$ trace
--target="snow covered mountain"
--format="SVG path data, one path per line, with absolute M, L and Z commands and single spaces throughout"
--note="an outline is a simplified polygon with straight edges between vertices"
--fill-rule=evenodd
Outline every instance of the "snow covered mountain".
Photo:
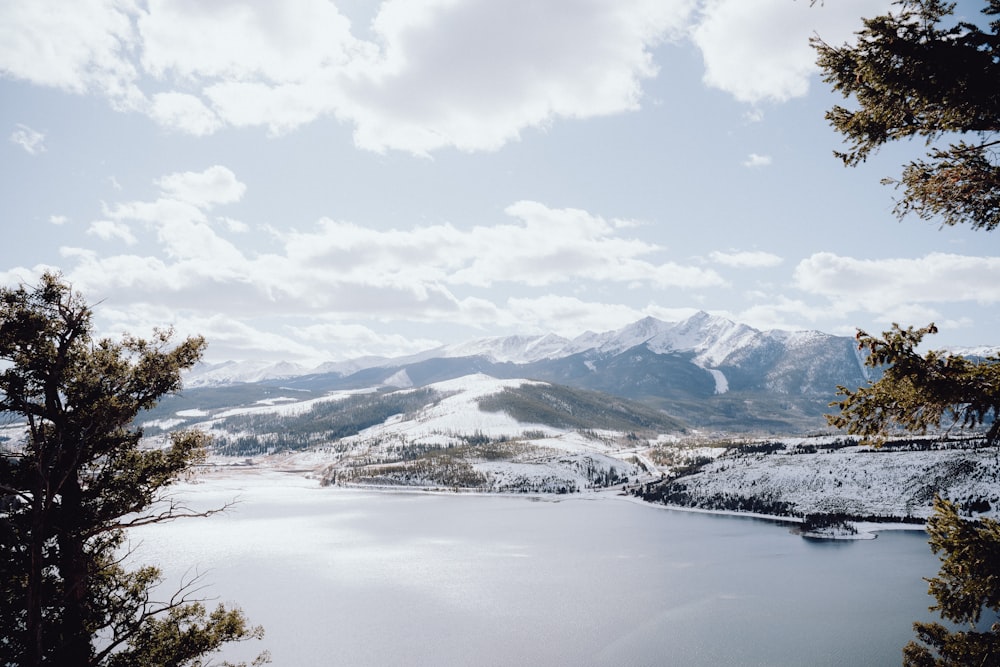
M 695 363 L 713 367 L 760 332 L 747 326 L 701 312 L 683 321 L 674 323 L 647 317 L 619 329 L 602 333 L 587 332 L 573 339 L 568 339 L 552 334 L 536 336 L 515 336 L 486 338 L 440 348 L 436 356 L 451 358 L 475 356 L 483 357 L 494 363 L 510 363 L 523 364 L 564 358 L 582 353 L 594 353 L 606 356 L 615 355 L 645 344 L 654 353 L 690 352 L 695 354 Z
M 401 359 L 359 362 L 305 372 L 293 366 L 229 364 L 203 369 L 203 377 L 237 384 L 195 387 L 168 398 L 143 417 L 148 439 L 162 443 L 173 428 L 198 428 L 212 435 L 214 465 L 280 466 L 292 470 L 307 470 L 327 484 L 425 487 L 484 491 L 570 493 L 594 488 L 625 487 L 649 500 L 705 508 L 801 516 L 815 513 L 837 517 L 924 517 L 934 493 L 944 493 L 974 511 L 998 511 L 996 449 L 960 442 L 945 447 L 933 441 L 903 442 L 874 452 L 834 435 L 767 442 L 759 437 L 814 434 L 826 430 L 825 418 L 837 385 L 858 386 L 868 379 L 853 339 L 814 332 L 761 331 L 702 313 L 679 323 L 646 318 L 616 331 L 584 334 L 572 340 L 552 336 L 489 338 Z M 272 371 L 278 378 L 255 381 Z
M 826 392 L 831 386 L 829 376 L 863 383 L 867 378 L 859 357 L 853 352 L 854 340 L 813 331 L 795 332 L 776 330 L 763 332 L 742 324 L 702 312 L 680 322 L 667 322 L 648 317 L 616 330 L 601 333 L 587 332 L 571 340 L 554 334 L 490 337 L 442 347 L 406 357 L 389 359 L 377 357 L 327 363 L 312 369 L 289 363 L 237 362 L 199 366 L 186 377 L 187 387 L 212 386 L 310 376 L 369 377 L 384 380 L 407 368 L 431 364 L 460 368 L 456 360 L 474 360 L 450 376 L 455 377 L 482 370 L 471 366 L 525 365 L 552 366 L 554 362 L 578 358 L 593 371 L 600 362 L 638 349 L 659 356 L 683 356 L 687 362 L 702 370 L 714 392 L 723 393 L 735 388 L 755 385 L 787 393 Z
M 265 380 L 270 380 L 301 376 L 310 372 L 306 367 L 289 362 L 279 362 L 275 363 L 259 361 L 227 361 L 222 363 L 212 364 L 201 363 L 185 375 L 185 386 L 191 387 L 206 386 L 219 386 L 258 382 Z
M 230 363 L 195 368 L 186 378 L 186 390 L 254 384 L 317 393 L 358 389 L 419 387 L 481 373 L 499 379 L 528 378 L 591 390 L 644 402 L 696 426 L 775 433 L 799 433 L 820 427 L 838 386 L 859 387 L 871 379 L 852 339 L 813 331 L 763 331 L 702 312 L 680 322 L 667 322 L 647 317 L 619 329 L 600 333 L 588 332 L 571 339 L 550 334 L 485 338 L 442 347 L 402 358 L 367 358 L 327 364 L 310 369 L 292 364 Z

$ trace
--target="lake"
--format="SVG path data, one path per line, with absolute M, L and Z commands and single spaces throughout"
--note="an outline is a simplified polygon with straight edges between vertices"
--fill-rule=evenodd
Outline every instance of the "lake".
M 242 660 L 267 647 L 276 666 L 319 665 L 898 665 L 914 619 L 931 619 L 925 578 L 939 568 L 922 531 L 887 531 L 870 541 L 812 541 L 790 533 L 787 526 L 756 519 L 668 510 L 607 493 L 532 499 L 528 497 L 374 492 L 326 488 L 300 476 L 267 472 L 215 477 L 179 486 L 177 493 L 195 507 L 208 508 L 238 497 L 239 505 L 224 514 L 148 527 L 132 532 L 142 558 L 161 564 L 172 581 L 198 570 L 210 585 L 206 594 L 241 606 L 253 622 L 265 625 L 266 639 L 226 651 L 225 658 Z

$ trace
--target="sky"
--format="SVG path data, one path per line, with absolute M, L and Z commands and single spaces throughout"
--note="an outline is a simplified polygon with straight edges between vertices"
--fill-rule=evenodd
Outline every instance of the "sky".
M 813 329 L 841 335 L 936 322 L 933 347 L 1000 345 L 1000 235 L 892 215 L 894 190 L 880 183 L 926 149 L 920 140 L 887 147 L 857 168 L 846 168 L 832 153 L 845 146 L 823 116 L 840 98 L 818 77 L 810 36 L 838 45 L 890 4 L 885 0 L 485 0 L 74 0 L 5 0 L 0 6 L 0 192 L 4 205 L 0 285 L 31 284 L 45 270 L 59 270 L 95 307 L 97 334 L 148 334 L 157 326 L 208 338 L 207 360 L 283 360 L 312 364 L 371 355 L 398 356 L 479 337 L 553 332 L 565 336 L 615 329 L 646 316 L 677 322 L 701 310 L 761 329 Z M 982 3 L 962 0 L 956 13 L 975 20 Z

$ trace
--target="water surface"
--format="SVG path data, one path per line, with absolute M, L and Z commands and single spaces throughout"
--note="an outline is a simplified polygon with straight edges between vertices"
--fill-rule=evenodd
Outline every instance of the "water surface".
M 213 480 L 183 487 L 182 494 L 198 507 L 209 507 L 239 496 L 240 505 L 225 514 L 142 529 L 142 556 L 158 563 L 175 579 L 196 566 L 210 584 L 209 594 L 240 605 L 268 634 L 247 649 L 269 648 L 275 666 L 296 665 L 898 665 L 914 619 L 930 619 L 924 577 L 935 574 L 938 564 L 920 531 L 884 532 L 876 540 L 829 542 L 806 541 L 783 526 L 760 520 L 676 511 L 639 504 L 613 495 L 581 495 L 535 500 L 519 497 L 367 492 L 325 488 L 298 477 L 268 474 Z M 241 647 L 225 656 L 243 659 L 252 652 Z

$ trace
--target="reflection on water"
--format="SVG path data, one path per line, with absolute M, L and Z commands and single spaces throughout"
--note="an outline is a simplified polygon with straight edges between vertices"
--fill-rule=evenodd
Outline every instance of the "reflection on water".
M 184 488 L 185 497 L 199 507 L 215 506 L 240 495 L 238 509 L 223 515 L 142 529 L 142 556 L 158 563 L 174 578 L 197 565 L 212 584 L 212 594 L 241 605 L 254 623 L 264 624 L 275 665 L 478 665 L 551 664 L 608 665 L 899 665 L 902 645 L 912 638 L 911 622 L 930 618 L 924 576 L 933 576 L 938 564 L 920 531 L 888 532 L 873 541 L 827 543 L 805 540 L 770 522 L 666 510 L 611 496 L 576 496 L 553 502 L 529 502 L 519 497 L 376 493 L 317 488 L 307 480 L 274 474 L 207 482 Z M 257 644 L 226 655 L 243 659 L 261 649 Z

